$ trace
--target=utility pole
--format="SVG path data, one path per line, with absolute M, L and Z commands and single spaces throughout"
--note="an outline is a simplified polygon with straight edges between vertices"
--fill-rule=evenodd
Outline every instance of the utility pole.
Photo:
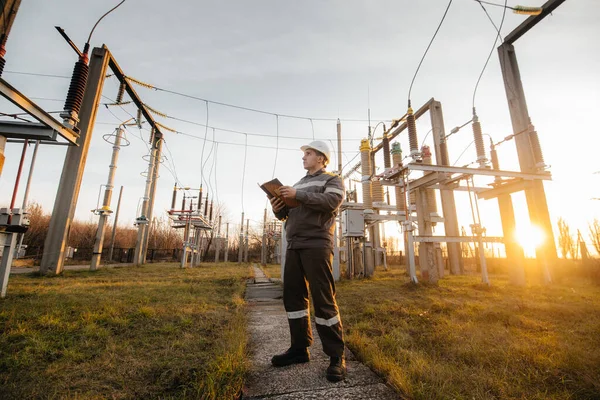
M 134 264 L 139 265 L 143 264 L 145 260 L 144 248 L 147 250 L 147 239 L 146 230 L 149 230 L 150 220 L 149 212 L 153 206 L 154 198 L 152 194 L 152 186 L 155 170 L 155 164 L 158 159 L 157 155 L 160 155 L 160 149 L 162 145 L 162 135 L 158 130 L 153 130 L 152 141 L 152 146 L 149 161 L 145 192 L 143 199 L 141 214 L 137 219 L 138 225 L 138 232 L 134 257 Z
M 109 167 L 109 173 L 102 207 L 98 210 L 94 210 L 100 214 L 93 252 L 90 267 L 90 271 L 95 271 L 100 263 L 101 259 L 105 228 L 107 220 L 112 211 L 110 208 L 114 183 L 114 179 L 116 171 L 122 136 L 122 126 L 119 126 L 116 130 L 116 134 L 113 146 L 113 150 Z
M 111 240 L 108 258 L 109 261 L 112 261 L 113 258 L 114 246 L 118 221 L 119 216 L 122 197 L 123 190 L 123 186 L 121 186 L 118 199 L 117 207 L 114 220 L 111 238 Z
M 564 0 L 549 0 L 542 6 L 543 12 L 537 16 L 531 16 L 508 35 L 506 37 L 503 44 L 498 47 L 499 58 L 510 112 L 520 168 L 522 172 L 535 172 L 544 166 L 538 165 L 541 157 L 541 150 L 537 133 L 532 127 L 513 43 L 564 2 Z M 544 242 L 536 251 L 536 258 L 542 265 L 543 277 L 546 284 L 552 281 L 549 265 L 555 263 L 557 256 L 553 231 L 548 209 L 545 192 L 542 180 L 533 180 L 531 187 L 524 189 L 531 223 L 544 230 Z
M 80 136 L 77 141 L 78 145 L 68 147 L 47 235 L 45 242 L 43 255 L 40 267 L 41 274 L 60 274 L 63 270 L 66 246 L 71 225 L 75 211 L 84 170 L 97 112 L 97 106 L 100 100 L 109 59 L 109 54 L 106 48 L 94 48 L 90 60 L 89 74 L 79 118 Z
M 245 234 L 244 257 L 244 262 L 248 263 L 248 259 L 249 241 L 249 219 L 246 219 L 246 230 Z
M 239 265 L 242 261 L 243 257 L 244 242 L 243 238 L 244 216 L 244 212 L 242 212 L 241 222 L 240 229 L 239 240 L 238 259 L 238 263 Z
M 224 255 L 224 262 L 227 263 L 228 261 L 228 247 L 229 241 L 228 243 L 229 237 L 229 222 L 227 222 L 226 225 L 226 234 L 225 238 Z
M 160 161 L 162 156 L 162 134 L 158 134 L 155 139 L 154 146 L 156 150 L 152 178 L 150 193 L 150 198 L 148 204 L 148 209 L 147 213 L 148 221 L 148 225 L 146 229 L 144 229 L 144 235 L 142 243 L 141 262 L 142 264 L 146 262 L 149 236 L 150 230 L 154 224 L 153 211 L 157 188 L 157 182 L 159 174 Z

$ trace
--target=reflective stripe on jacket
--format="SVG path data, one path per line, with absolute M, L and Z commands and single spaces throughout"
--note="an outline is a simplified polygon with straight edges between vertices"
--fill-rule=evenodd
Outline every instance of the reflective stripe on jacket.
M 299 206 L 291 209 L 285 208 L 275 215 L 280 219 L 288 218 L 285 225 L 286 231 L 287 247 L 291 249 L 314 248 L 333 248 L 333 236 L 334 224 L 338 209 L 344 199 L 344 189 L 342 180 L 338 175 L 328 172 L 323 169 L 312 175 L 307 174 L 293 186 L 297 190 L 296 199 L 300 202 Z

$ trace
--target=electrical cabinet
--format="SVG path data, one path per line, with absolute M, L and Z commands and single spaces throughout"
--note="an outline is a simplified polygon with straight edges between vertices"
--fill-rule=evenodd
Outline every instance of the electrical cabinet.
M 341 216 L 342 224 L 342 237 L 364 237 L 365 235 L 364 210 L 357 210 L 347 209 L 342 212 Z

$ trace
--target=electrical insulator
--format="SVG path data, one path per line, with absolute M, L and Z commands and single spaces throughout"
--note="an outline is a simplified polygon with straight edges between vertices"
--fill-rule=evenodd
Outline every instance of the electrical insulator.
M 84 95 L 89 71 L 89 67 L 87 64 L 87 55 L 85 52 L 75 64 L 68 92 L 63 111 L 60 115 L 67 124 L 75 127 L 79 121 L 78 115 L 80 110 Z
M 200 214 L 201 212 L 201 208 L 203 192 L 202 183 L 199 190 L 198 200 L 199 199 L 197 206 L 197 209 Z
M 2 76 L 3 71 L 6 61 L 4 58 L 4 56 L 6 53 L 4 42 L 5 42 L 6 35 L 2 33 L 2 37 L 0 41 L 0 76 Z
M 210 206 L 209 217 L 209 221 L 212 221 L 213 219 L 213 201 L 211 200 Z
M 137 112 L 137 116 L 136 120 L 138 127 L 139 128 L 141 129 L 142 128 L 141 124 L 143 123 L 141 122 L 142 116 L 142 112 L 141 108 L 138 108 Z
M 206 199 L 204 209 L 204 216 L 207 217 L 208 215 L 208 208 L 209 210 L 208 201 L 208 194 L 207 192 Z M 201 199 L 198 200 L 201 201 Z
M 498 170 L 500 169 L 499 165 L 499 161 L 497 152 L 496 147 L 492 144 L 490 151 L 492 168 L 496 170 Z
M 124 81 L 120 83 L 119 89 L 117 94 L 116 101 L 117 104 L 121 104 L 122 102 L 125 89 L 125 83 Z
M 412 108 L 409 107 L 407 113 L 407 122 L 409 139 L 410 153 L 411 158 L 416 162 L 421 162 L 421 155 L 418 148 L 418 139 L 417 134 L 416 123 Z
M 391 154 L 394 167 L 402 167 L 402 151 L 399 143 L 396 142 L 392 144 Z M 395 185 L 396 209 L 399 211 L 405 211 L 406 205 L 405 194 L 402 187 Z
M 482 132 L 481 125 L 478 119 L 478 117 L 474 112 L 472 127 L 476 149 L 477 157 L 477 161 L 481 167 L 479 168 L 484 168 L 488 167 L 488 160 L 485 153 L 485 149 Z
M 395 142 L 392 144 L 392 148 L 390 152 L 392 154 L 393 162 L 394 167 L 402 167 L 402 152 L 400 144 L 401 143 Z
M 371 182 L 372 200 L 373 202 L 377 202 L 381 203 L 384 201 L 384 197 L 383 186 L 380 180 L 376 179 Z
M 528 136 L 533 155 L 535 165 L 536 169 L 541 170 L 547 169 L 544 160 L 543 154 L 540 143 L 538 134 L 533 125 L 530 125 Z
M 368 139 L 362 139 L 360 147 L 361 161 L 361 171 L 362 175 L 361 180 L 363 195 L 363 204 L 366 209 L 372 209 L 372 193 L 371 176 L 372 172 L 371 165 L 371 147 Z
M 383 135 L 383 143 L 384 163 L 384 168 L 387 168 L 386 169 L 391 167 L 391 160 L 390 153 L 389 138 L 387 133 L 386 131 Z
M 447 141 L 445 137 L 442 137 L 440 141 L 440 151 L 441 165 L 446 166 L 450 165 L 449 164 L 448 153 Z
M 182 205 L 181 207 L 182 213 L 185 209 L 186 205 L 186 198 L 185 193 L 184 193 L 182 201 Z
M 537 7 L 525 6 L 517 5 L 513 7 L 513 12 L 516 14 L 528 15 L 535 16 L 539 15 L 542 13 L 543 9 L 542 7 Z
M 176 202 L 177 192 L 177 187 L 175 184 L 173 191 L 172 202 L 171 206 L 171 210 L 174 210 Z

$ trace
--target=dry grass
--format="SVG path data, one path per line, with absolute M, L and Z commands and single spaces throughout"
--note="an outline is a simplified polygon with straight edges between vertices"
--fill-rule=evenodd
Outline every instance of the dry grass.
M 278 264 L 268 264 L 265 266 L 261 266 L 259 263 L 258 265 L 269 278 L 273 278 L 280 279 L 281 277 L 281 266 Z
M 108 398 L 123 399 L 146 398 L 182 398 L 227 399 L 235 397 L 242 387 L 245 370 L 246 326 L 243 296 L 246 278 L 251 275 L 247 265 L 223 264 L 182 270 L 173 264 L 156 264 L 142 267 L 108 268 L 92 273 L 85 271 L 65 271 L 63 276 L 52 278 L 29 275 L 12 275 L 7 297 L 0 302 L 0 391 L 2 399 L 45 398 Z
M 411 285 L 403 272 L 392 270 L 388 272 L 377 272 L 374 279 L 343 281 L 338 285 L 338 298 L 349 347 L 366 363 L 379 372 L 403 395 L 417 399 L 492 399 L 496 398 L 557 399 L 600 399 L 600 287 L 583 281 L 563 279 L 559 284 L 521 288 L 512 287 L 502 278 L 492 277 L 493 286 L 488 288 L 480 284 L 480 278 L 463 276 L 443 278 L 438 285 Z

